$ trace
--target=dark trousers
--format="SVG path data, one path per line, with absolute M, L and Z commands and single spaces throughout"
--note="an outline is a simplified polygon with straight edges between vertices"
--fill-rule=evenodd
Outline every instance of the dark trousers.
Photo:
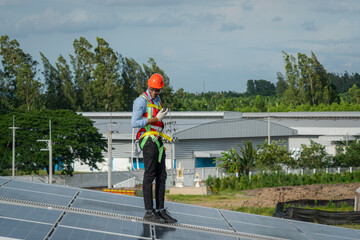
M 160 209 L 164 208 L 165 185 L 166 181 L 167 175 L 165 164 L 165 150 L 163 153 L 162 158 L 160 163 L 158 162 L 159 152 L 157 144 L 149 137 L 143 148 L 143 158 L 145 170 L 144 174 L 143 183 L 143 194 L 145 209 L 148 210 L 153 209 L 153 197 L 152 184 L 155 179 L 155 191 L 156 209 Z M 160 146 L 164 145 L 160 138 Z

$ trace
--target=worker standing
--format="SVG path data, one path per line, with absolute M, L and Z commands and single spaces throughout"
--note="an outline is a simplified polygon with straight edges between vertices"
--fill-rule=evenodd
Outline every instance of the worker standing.
M 135 100 L 133 104 L 133 110 L 131 122 L 133 128 L 140 128 L 136 136 L 139 142 L 140 148 L 143 152 L 144 171 L 143 184 L 143 192 L 144 204 L 146 212 L 144 218 L 146 220 L 159 223 L 174 223 L 178 221 L 172 217 L 164 206 L 165 188 L 166 179 L 167 175 L 165 163 L 165 155 L 164 144 L 162 139 L 165 138 L 171 141 L 173 139 L 162 133 L 164 126 L 162 119 L 166 116 L 168 109 L 163 109 L 159 94 L 164 85 L 164 80 L 161 74 L 155 73 L 148 79 L 148 89 L 137 98 Z M 153 206 L 153 197 L 152 184 L 155 178 L 155 190 L 156 210 Z

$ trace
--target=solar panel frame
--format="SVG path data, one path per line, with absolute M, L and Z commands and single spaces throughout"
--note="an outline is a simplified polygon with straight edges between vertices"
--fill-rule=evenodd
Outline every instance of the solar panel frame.
M 42 222 L 43 223 L 53 224 L 58 220 L 60 216 L 63 212 L 62 211 L 54 210 L 49 211 L 49 210 L 24 206 L 20 206 L 8 204 L 4 204 L 0 203 L 0 217 L 10 217 L 14 219 Z
M 155 238 L 156 239 L 165 239 L 170 240 L 181 239 L 194 240 L 192 239 L 201 240 L 212 240 L 212 239 L 216 240 L 221 238 L 223 240 L 234 240 L 238 239 L 235 237 L 225 236 L 221 236 L 216 234 L 203 232 L 201 231 L 194 231 L 182 229 L 177 229 L 169 227 L 159 226 L 154 226 Z
M 145 212 L 143 208 L 135 206 L 121 204 L 101 201 L 86 199 L 82 198 L 78 198 L 73 202 L 72 207 L 94 210 L 119 214 L 132 216 L 139 217 L 143 217 Z
M 30 222 L 12 219 L 8 219 L 0 218 L 0 236 L 9 238 L 33 240 L 44 239 L 52 228 L 54 226 L 51 224 L 42 223 L 36 222 Z
M 338 239 L 360 239 L 360 231 L 355 230 L 341 227 L 331 226 L 327 225 L 304 222 L 293 220 L 286 220 L 293 225 L 298 229 L 306 234 L 306 235 L 315 237 L 315 239 L 330 239 L 330 237 L 335 237 Z
M 0 178 L 0 186 L 9 181 L 9 179 L 5 178 Z
M 25 182 L 21 181 L 12 180 L 3 187 L 30 191 L 43 193 L 50 194 L 54 194 L 67 196 L 72 197 L 78 192 L 78 189 L 74 188 L 56 185 L 52 185 L 43 183 Z
M 151 240 L 153 238 L 140 238 L 137 236 L 129 236 L 121 235 L 113 233 L 105 233 L 94 231 L 87 230 L 83 229 L 76 229 L 62 226 L 58 226 L 55 230 L 50 239 L 53 240 L 85 240 L 83 239 L 92 240 L 97 240 L 101 239 L 106 240 L 128 240 L 143 239 L 147 239 Z
M 41 193 L 39 192 L 27 191 L 27 190 L 11 188 L 1 187 L 0 190 L 0 196 L 3 197 L 15 199 L 24 200 L 43 203 L 53 204 L 58 205 L 65 206 L 69 205 L 73 198 L 73 197 L 58 195 Z
M 81 229 L 88 229 L 97 231 L 101 231 L 111 233 L 126 235 L 137 237 L 151 237 L 150 224 L 141 223 L 126 221 L 118 219 L 112 219 L 104 217 L 84 215 L 75 213 L 66 213 L 62 220 L 59 224 L 59 226 L 66 227 L 73 227 Z

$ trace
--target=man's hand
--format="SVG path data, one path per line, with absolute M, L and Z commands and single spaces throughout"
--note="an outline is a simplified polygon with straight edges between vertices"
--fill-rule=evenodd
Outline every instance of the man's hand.
M 158 121 L 162 121 L 162 120 L 166 115 L 168 111 L 167 107 L 165 110 L 164 108 L 160 110 L 156 116 L 156 119 L 157 117 Z

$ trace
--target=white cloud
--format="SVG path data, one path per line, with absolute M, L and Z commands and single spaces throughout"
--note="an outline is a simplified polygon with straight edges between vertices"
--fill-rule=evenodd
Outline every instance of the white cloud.
M 222 24 L 222 25 L 220 29 L 220 31 L 225 32 L 230 32 L 238 30 L 242 30 L 246 27 L 244 25 L 240 25 L 235 23 L 226 23 Z
M 307 21 L 303 23 L 302 24 L 303 28 L 304 27 L 306 31 L 316 31 L 318 30 L 315 24 L 315 21 Z
M 162 53 L 162 56 L 168 59 L 173 60 L 177 58 L 177 53 L 175 49 L 171 47 L 164 47 L 162 50 L 161 55 Z
M 118 20 L 112 16 L 99 16 L 94 15 L 83 9 L 74 9 L 69 12 L 62 11 L 54 9 L 50 7 L 45 10 L 41 13 L 37 13 L 25 16 L 19 19 L 15 25 L 15 28 L 19 34 L 41 33 L 60 32 L 78 32 L 89 31 L 99 29 L 104 29 L 111 28 L 117 25 Z
M 242 9 L 246 11 L 250 11 L 254 10 L 254 6 L 250 0 L 248 0 L 241 5 Z
M 280 17 L 275 17 L 271 20 L 274 22 L 278 22 L 282 21 L 282 18 Z

